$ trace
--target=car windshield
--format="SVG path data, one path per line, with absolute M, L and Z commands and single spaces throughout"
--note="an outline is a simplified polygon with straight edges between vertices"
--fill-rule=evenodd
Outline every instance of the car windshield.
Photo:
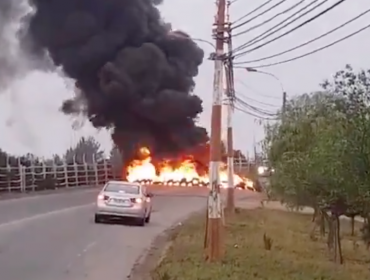
M 138 185 L 121 183 L 108 183 L 106 186 L 104 191 L 109 192 L 113 192 L 131 194 L 139 194 L 140 192 L 140 188 Z

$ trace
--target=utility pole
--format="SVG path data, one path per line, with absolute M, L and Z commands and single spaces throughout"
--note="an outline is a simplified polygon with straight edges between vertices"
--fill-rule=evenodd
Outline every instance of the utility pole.
M 254 155 L 255 163 L 257 166 L 260 165 L 259 158 L 258 156 L 256 143 L 255 134 L 253 137 L 253 141 Z
M 217 10 L 213 32 L 216 42 L 216 47 L 215 52 L 210 57 L 214 62 L 215 67 L 214 70 L 213 101 L 211 119 L 210 146 L 210 162 L 209 167 L 210 191 L 208 197 L 206 228 L 205 238 L 204 243 L 206 260 L 211 262 L 220 260 L 223 255 L 224 248 L 223 247 L 223 231 L 222 206 L 220 188 L 220 164 L 222 160 L 221 149 L 221 133 L 222 111 L 223 81 L 224 40 L 225 22 L 225 0 L 216 0 Z
M 232 32 L 230 20 L 229 9 L 231 4 L 228 0 L 226 13 L 227 35 L 228 53 L 225 66 L 226 82 L 226 117 L 227 123 L 226 127 L 227 131 L 227 171 L 228 185 L 227 192 L 226 209 L 226 213 L 231 214 L 235 213 L 235 198 L 234 169 L 234 160 L 233 137 L 233 129 L 232 120 L 235 97 L 234 79 L 233 64 Z
M 282 111 L 282 122 L 286 121 L 285 120 L 286 106 L 287 99 L 287 95 L 285 91 L 283 93 Z

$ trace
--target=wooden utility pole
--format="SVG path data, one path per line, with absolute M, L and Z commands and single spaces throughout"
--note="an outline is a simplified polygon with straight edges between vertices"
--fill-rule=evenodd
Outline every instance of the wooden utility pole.
M 234 83 L 233 60 L 232 36 L 231 32 L 232 32 L 230 20 L 229 9 L 231 3 L 229 1 L 227 4 L 226 18 L 227 26 L 227 37 L 228 51 L 227 60 L 225 61 L 226 91 L 226 117 L 227 123 L 226 127 L 227 131 L 227 170 L 228 186 L 227 190 L 226 211 L 227 214 L 233 214 L 235 211 L 235 199 L 234 195 L 235 190 L 234 175 L 234 160 L 233 137 L 233 130 L 232 119 L 234 108 L 235 94 Z
M 222 160 L 221 149 L 221 126 L 222 116 L 223 76 L 224 44 L 225 20 L 225 0 L 216 0 L 217 10 L 214 26 L 214 35 L 216 42 L 216 47 L 215 52 L 210 57 L 214 62 L 215 67 L 214 71 L 213 98 L 211 121 L 210 144 L 210 162 L 209 167 L 210 191 L 208 197 L 208 207 L 206 224 L 205 243 L 204 243 L 206 259 L 211 262 L 220 260 L 222 258 L 224 249 L 223 242 L 223 231 L 222 206 L 220 188 L 220 164 Z

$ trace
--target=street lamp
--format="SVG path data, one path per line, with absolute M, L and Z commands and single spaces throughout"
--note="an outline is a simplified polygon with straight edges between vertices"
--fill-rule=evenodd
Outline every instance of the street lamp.
M 275 75 L 269 72 L 261 71 L 257 69 L 249 67 L 244 67 L 244 69 L 248 72 L 253 72 L 267 75 L 274 78 L 279 84 L 281 88 L 283 94 L 282 99 L 283 97 L 282 104 L 282 108 L 283 116 L 284 116 L 286 105 L 286 98 L 287 100 L 286 92 L 282 83 L 280 79 Z
M 275 75 L 269 72 L 261 71 L 254 68 L 247 67 L 244 69 L 248 72 L 254 72 L 264 74 L 272 77 L 276 80 L 277 80 L 280 85 L 282 92 L 285 93 L 285 90 L 283 85 L 280 79 Z
M 191 38 L 191 40 L 205 43 L 209 45 L 213 48 L 215 48 L 215 45 L 212 43 L 206 40 L 198 38 Z
M 209 45 L 214 49 L 216 48 L 214 44 L 206 40 L 198 38 L 191 38 L 191 40 L 198 42 L 200 42 L 205 43 Z M 212 61 L 214 61 L 216 59 L 216 55 L 213 51 L 211 54 L 210 52 L 208 59 Z

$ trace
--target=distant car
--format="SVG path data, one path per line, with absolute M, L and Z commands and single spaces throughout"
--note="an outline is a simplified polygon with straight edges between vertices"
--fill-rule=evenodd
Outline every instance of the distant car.
M 108 219 L 131 218 L 135 219 L 139 226 L 143 226 L 151 221 L 150 220 L 152 209 L 152 203 L 151 199 L 154 195 L 146 191 L 146 187 L 138 183 L 133 183 L 122 181 L 109 181 L 102 189 L 97 198 L 95 217 L 95 223 L 101 223 Z

